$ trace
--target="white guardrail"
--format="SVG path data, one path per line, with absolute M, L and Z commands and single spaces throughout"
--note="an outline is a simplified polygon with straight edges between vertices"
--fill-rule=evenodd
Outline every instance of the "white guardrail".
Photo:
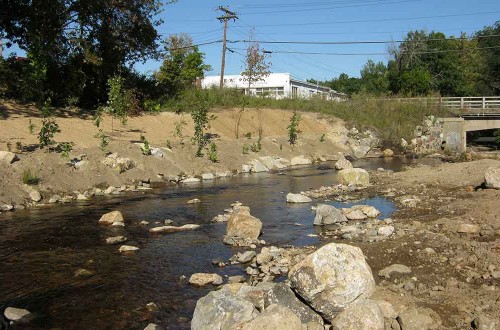
M 490 96 L 488 97 L 439 97 L 417 98 L 396 98 L 400 102 L 423 102 L 429 105 L 434 106 L 445 108 L 466 110 L 500 110 L 500 96 Z

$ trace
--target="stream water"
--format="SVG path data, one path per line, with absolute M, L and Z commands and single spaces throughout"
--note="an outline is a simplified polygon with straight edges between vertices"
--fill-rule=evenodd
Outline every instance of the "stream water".
M 197 300 L 209 292 L 213 287 L 196 288 L 180 280 L 181 275 L 189 276 L 196 272 L 214 272 L 224 275 L 242 275 L 244 270 L 240 264 L 219 269 L 212 266 L 211 259 L 226 260 L 241 249 L 225 246 L 222 242 L 226 224 L 211 223 L 211 219 L 237 200 L 249 206 L 252 214 L 263 221 L 263 239 L 270 245 L 288 245 L 303 246 L 317 243 L 319 238 L 307 236 L 322 229 L 312 226 L 311 204 L 287 205 L 285 195 L 289 192 L 296 192 L 336 183 L 336 173 L 332 165 L 327 163 L 317 166 L 286 171 L 281 175 L 269 173 L 241 176 L 193 185 L 163 188 L 120 196 L 96 198 L 86 202 L 0 214 L 0 313 L 7 306 L 25 308 L 34 313 L 34 318 L 27 324 L 14 324 L 10 329 L 142 329 L 151 321 L 167 329 L 187 329 Z M 163 235 L 152 235 L 147 231 L 158 221 L 163 223 L 165 219 L 172 219 L 175 225 L 194 223 L 203 225 L 199 230 Z M 101 215 L 112 210 L 121 210 L 127 223 L 125 228 L 114 228 L 98 225 L 97 221 Z M 358 161 L 355 166 L 370 169 L 381 167 L 396 170 L 409 161 L 395 160 L 389 162 L 379 159 Z M 107 245 L 103 242 L 109 236 L 124 235 L 130 240 L 124 244 L 137 246 L 141 249 L 132 254 L 118 253 L 118 245 Z M 377 197 L 354 203 L 373 205 L 381 211 L 383 219 L 395 211 L 395 205 L 383 198 Z M 90 278 L 74 277 L 74 271 L 83 267 L 96 273 Z M 145 307 L 150 301 L 159 306 L 159 310 L 149 313 Z M 201 204 L 186 204 L 188 199 L 201 198 Z M 150 221 L 150 226 L 139 225 L 142 220 Z

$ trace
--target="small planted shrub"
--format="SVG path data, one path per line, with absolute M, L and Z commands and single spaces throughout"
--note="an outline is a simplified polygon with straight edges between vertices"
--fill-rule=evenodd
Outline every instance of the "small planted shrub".
M 150 146 L 148 140 L 144 137 L 146 136 L 141 135 L 140 138 L 141 143 L 143 143 L 143 146 L 141 148 L 143 155 L 151 155 L 151 151 Z
M 73 149 L 74 143 L 70 142 L 63 142 L 65 143 L 60 143 L 58 147 L 61 153 L 61 157 L 69 160 L 70 157 L 69 156 L 70 153 Z
M 249 146 L 245 143 L 242 148 L 242 154 L 245 154 L 243 155 L 249 154 Z
M 24 184 L 31 185 L 36 185 L 40 182 L 40 178 L 30 172 L 32 171 L 28 169 L 23 171 L 22 181 Z
M 291 145 L 295 145 L 296 142 L 298 138 L 300 131 L 298 127 L 301 120 L 301 115 L 294 111 L 293 115 L 290 119 L 290 123 L 287 127 L 288 135 L 288 140 Z
M 102 151 L 105 152 L 107 147 L 109 144 L 109 136 L 107 135 L 100 129 L 98 133 L 94 136 L 95 138 L 99 139 L 99 146 Z
M 16 150 L 20 152 L 22 151 L 22 144 L 19 140 L 17 143 L 16 141 Z
M 32 123 L 31 119 L 29 120 L 28 129 L 30 134 L 34 134 L 34 133 L 36 126 Z
M 211 162 L 215 163 L 219 161 L 218 158 L 217 151 L 217 147 L 215 143 L 213 141 L 210 145 L 209 154 L 209 158 Z
M 11 152 L 12 150 L 12 144 L 10 141 L 6 143 L 7 151 Z
M 326 134 L 322 134 L 320 138 L 320 141 L 321 143 L 325 141 L 325 138 Z

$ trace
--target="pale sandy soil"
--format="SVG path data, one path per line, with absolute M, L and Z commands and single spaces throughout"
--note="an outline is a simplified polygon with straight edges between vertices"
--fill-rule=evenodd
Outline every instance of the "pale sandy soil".
M 7 102 L 0 102 L 0 150 L 7 150 L 7 143 L 11 144 L 12 151 L 16 152 L 20 160 L 9 166 L 0 166 L 0 204 L 24 204 L 28 197 L 27 188 L 21 184 L 22 173 L 29 169 L 42 179 L 37 187 L 45 200 L 55 193 L 61 194 L 85 191 L 93 187 L 119 186 L 145 180 L 160 182 L 165 178 L 183 173 L 190 175 L 198 175 L 205 173 L 227 171 L 240 171 L 243 164 L 248 164 L 251 160 L 267 155 L 283 157 L 289 160 L 295 156 L 303 155 L 314 160 L 324 157 L 331 159 L 338 156 L 338 152 L 347 151 L 346 142 L 346 130 L 342 121 L 330 118 L 326 119 L 317 114 L 303 113 L 299 128 L 301 132 L 297 145 L 292 147 L 287 141 L 287 128 L 293 112 L 273 109 L 248 109 L 241 113 L 239 109 L 214 111 L 210 113 L 216 117 L 210 122 L 209 133 L 213 135 L 212 141 L 217 144 L 219 162 L 213 164 L 206 156 L 202 158 L 195 157 L 195 148 L 192 144 L 190 138 L 193 134 L 193 123 L 189 114 L 162 113 L 157 115 L 146 115 L 130 118 L 124 127 L 116 120 L 106 117 L 101 124 L 101 129 L 112 137 L 107 151 L 132 159 L 137 166 L 121 174 L 101 164 L 106 154 L 99 149 L 99 141 L 95 136 L 99 129 L 94 126 L 91 116 L 79 115 L 75 110 L 59 111 L 55 118 L 61 130 L 55 137 L 56 142 L 73 142 L 75 145 L 70 155 L 72 158 L 82 154 L 87 154 L 87 164 L 80 169 L 76 169 L 68 165 L 61 155 L 40 150 L 18 152 L 15 147 L 18 142 L 24 147 L 35 146 L 38 142 L 36 134 L 41 126 L 41 119 L 33 106 L 24 106 Z M 172 147 L 171 151 L 165 150 L 163 159 L 143 155 L 138 144 L 141 135 L 145 136 L 152 147 Z M 255 153 L 250 151 L 246 156 L 242 154 L 243 146 L 257 142 L 259 129 L 263 132 L 262 151 Z M 182 131 L 183 138 L 174 135 L 175 125 L 181 121 L 187 122 Z M 28 127 L 30 122 L 35 125 L 35 134 L 30 134 Z M 238 139 L 236 139 L 236 128 L 239 117 Z M 250 140 L 243 136 L 248 133 L 252 134 Z M 325 137 L 323 143 L 319 140 L 324 133 Z

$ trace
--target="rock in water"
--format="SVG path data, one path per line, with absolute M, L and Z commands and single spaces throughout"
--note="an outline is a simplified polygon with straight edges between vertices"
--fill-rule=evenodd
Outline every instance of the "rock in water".
M 383 157 L 385 158 L 389 158 L 394 157 L 394 151 L 390 149 L 385 149 L 383 152 Z
M 270 306 L 266 309 L 254 319 L 243 326 L 242 330 L 260 330 L 264 329 L 283 330 L 302 330 L 302 324 L 299 318 L 295 315 L 293 311 L 286 307 L 274 304 Z
M 348 169 L 352 169 L 353 167 L 352 163 L 348 160 L 342 155 L 339 159 L 335 164 L 335 168 L 338 170 Z
M 299 165 L 311 165 L 312 163 L 312 161 L 304 156 L 303 155 L 299 155 L 301 156 L 293 157 L 290 162 L 292 166 Z
M 127 245 L 123 245 L 119 248 L 119 252 L 132 252 L 140 249 L 137 247 Z
M 265 307 L 269 306 L 273 304 L 277 304 L 288 308 L 296 315 L 298 316 L 303 324 L 306 324 L 310 322 L 316 323 L 322 325 L 323 321 L 320 315 L 315 312 L 308 306 L 299 300 L 287 284 L 280 283 L 275 285 L 267 294 L 265 300 Z
M 288 193 L 286 197 L 287 202 L 290 203 L 308 203 L 312 201 L 312 199 L 308 197 L 301 194 L 298 194 Z
M 341 211 L 334 207 L 330 205 L 322 204 L 318 204 L 315 209 L 316 214 L 313 225 L 328 225 L 336 223 L 344 223 L 348 221 L 346 217 L 342 213 Z
M 204 297 L 198 300 L 191 323 L 191 330 L 207 330 L 234 329 L 255 318 L 258 314 L 258 312 L 252 303 L 237 296 L 226 286 L 220 290 L 211 292 Z
M 12 307 L 8 307 L 5 309 L 4 316 L 9 320 L 14 321 L 18 321 L 30 315 L 30 313 L 29 311 L 25 309 L 21 309 Z
M 189 283 L 195 285 L 200 286 L 204 286 L 208 284 L 220 285 L 223 281 L 222 277 L 220 275 L 212 273 L 196 273 L 191 275 L 189 279 Z
M 259 219 L 247 214 L 241 213 L 232 213 L 227 223 L 226 235 L 230 237 L 235 237 L 246 238 L 255 240 L 259 237 L 262 227 L 262 223 Z
M 383 314 L 377 303 L 368 299 L 360 299 L 350 305 L 333 320 L 332 325 L 334 330 L 384 330 L 385 323 Z
M 488 168 L 485 174 L 485 179 L 486 187 L 490 188 L 499 189 L 500 189 L 500 168 L 497 168 L 492 167 Z
M 123 236 L 116 236 L 112 237 L 106 238 L 106 244 L 110 245 L 122 243 L 128 240 L 127 239 L 127 238 Z
M 370 268 L 360 248 L 348 245 L 332 243 L 322 247 L 308 256 L 290 270 L 289 277 L 293 289 L 315 310 L 321 314 L 327 320 L 331 322 L 344 308 L 357 299 L 368 299 L 375 290 L 375 282 Z
M 369 186 L 369 174 L 366 170 L 359 168 L 353 168 L 351 169 L 345 169 L 338 172 L 338 179 L 340 184 L 345 185 L 350 185 Z
M 104 214 L 100 219 L 99 222 L 100 224 L 111 225 L 116 222 L 124 222 L 124 220 L 121 212 L 119 211 L 115 211 Z

